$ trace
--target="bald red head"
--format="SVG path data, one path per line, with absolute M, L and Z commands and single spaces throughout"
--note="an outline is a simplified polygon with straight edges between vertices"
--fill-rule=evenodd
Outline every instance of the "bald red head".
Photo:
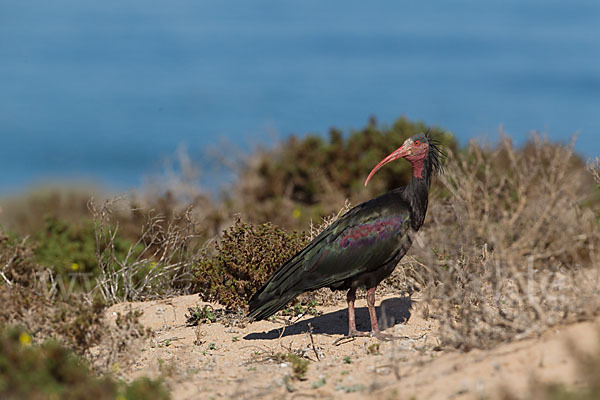
M 428 143 L 424 140 L 419 139 L 421 135 L 416 135 L 410 138 L 406 139 L 402 146 L 387 156 L 374 167 L 369 174 L 364 184 L 366 186 L 372 177 L 381 167 L 390 162 L 403 157 L 412 163 L 415 170 L 414 172 L 416 176 L 421 174 L 422 167 L 418 172 L 417 170 L 417 166 L 422 166 L 422 162 L 427 155 L 428 149 Z

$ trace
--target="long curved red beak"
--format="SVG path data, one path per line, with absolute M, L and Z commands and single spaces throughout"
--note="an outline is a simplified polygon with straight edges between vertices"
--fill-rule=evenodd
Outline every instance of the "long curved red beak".
M 409 143 L 404 143 L 402 146 L 390 154 L 381 161 L 372 169 L 364 184 L 365 188 L 372 177 L 381 167 L 390 162 L 406 156 L 411 154 L 411 148 Z

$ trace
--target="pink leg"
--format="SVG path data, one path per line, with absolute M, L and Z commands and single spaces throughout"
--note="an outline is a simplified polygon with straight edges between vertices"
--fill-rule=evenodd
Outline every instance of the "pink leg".
M 381 340 L 389 340 L 396 339 L 394 336 L 381 333 L 379 328 L 378 323 L 375 306 L 375 292 L 376 288 L 375 287 L 368 289 L 367 296 L 367 304 L 369 312 L 371 324 L 371 335 Z
M 349 336 L 358 329 L 356 329 L 355 312 L 354 305 L 356 297 L 356 289 L 350 289 L 347 294 L 348 314 L 348 321 L 349 331 L 348 336 Z
M 366 334 L 358 331 L 356 327 L 355 312 L 354 304 L 356 299 L 356 289 L 350 289 L 347 295 L 348 310 L 349 324 L 348 337 L 363 336 Z
M 356 298 L 356 289 L 353 288 L 348 291 L 347 297 L 348 309 L 348 335 L 345 336 L 334 341 L 334 344 L 338 344 L 341 340 L 362 336 L 369 336 L 369 333 L 365 332 L 360 332 L 356 329 L 355 310 L 354 305 Z
M 377 319 L 375 307 L 375 292 L 376 288 L 375 287 L 368 289 L 366 300 L 367 298 L 367 304 L 369 312 L 371 324 L 371 331 L 375 334 L 379 334 L 380 332 Z

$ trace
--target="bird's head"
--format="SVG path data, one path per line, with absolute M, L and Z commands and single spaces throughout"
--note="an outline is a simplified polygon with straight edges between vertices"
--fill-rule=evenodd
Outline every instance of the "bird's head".
M 413 166 L 413 175 L 418 178 L 422 178 L 424 168 L 425 160 L 431 158 L 430 166 L 437 170 L 440 164 L 439 157 L 441 153 L 437 146 L 437 143 L 427 134 L 423 133 L 419 133 L 405 140 L 402 146 L 387 156 L 374 167 L 368 176 L 364 184 L 366 186 L 372 177 L 381 167 L 390 162 L 402 158 L 408 160 Z

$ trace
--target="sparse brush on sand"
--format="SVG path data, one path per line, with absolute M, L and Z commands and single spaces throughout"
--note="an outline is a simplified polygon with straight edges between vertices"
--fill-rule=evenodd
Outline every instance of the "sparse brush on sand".
M 580 159 L 573 155 L 572 148 L 552 144 L 538 137 L 522 149 L 516 150 L 505 136 L 498 147 L 488 150 L 472 144 L 460 155 L 449 157 L 445 173 L 441 178 L 443 186 L 439 193 L 440 201 L 433 201 L 429 216 L 431 222 L 425 225 L 420 248 L 414 254 L 414 262 L 407 265 L 408 273 L 414 272 L 416 280 L 426 292 L 432 316 L 440 320 L 445 343 L 461 348 L 488 347 L 496 343 L 537 333 L 550 326 L 590 318 L 597 314 L 600 304 L 598 292 L 600 237 L 597 217 L 598 191 L 591 176 Z
M 399 163 L 381 174 L 371 189 L 363 190 L 361 185 L 372 166 L 411 135 L 428 127 L 402 119 L 385 128 L 372 121 L 363 129 L 344 134 L 333 129 L 327 139 L 315 136 L 291 139 L 272 149 L 262 149 L 247 158 L 235 186 L 217 200 L 187 177 L 160 189 L 110 200 L 96 193 L 92 196 L 80 192 L 52 194 L 52 190 L 32 193 L 27 199 L 2 202 L 0 249 L 0 322 L 4 344 L 14 345 L 15 326 L 37 346 L 53 338 L 89 362 L 95 373 L 109 373 L 128 379 L 145 374 L 164 378 L 173 392 L 212 396 L 229 382 L 239 382 L 221 395 L 278 398 L 289 393 L 351 398 L 368 392 L 377 398 L 404 398 L 396 385 L 404 383 L 420 399 L 417 378 L 437 373 L 441 380 L 454 376 L 439 371 L 465 361 L 474 365 L 504 348 L 519 353 L 519 342 L 537 350 L 547 335 L 568 329 L 584 332 L 580 321 L 595 321 L 600 310 L 599 230 L 600 166 L 598 159 L 587 164 L 568 147 L 535 136 L 524 146 L 515 148 L 507 136 L 490 148 L 473 142 L 460 150 L 451 136 L 434 127 L 448 153 L 443 173 L 431 188 L 427 219 L 406 256 L 377 292 L 386 299 L 378 311 L 385 324 L 405 338 L 375 349 L 369 339 L 334 348 L 331 343 L 346 330 L 345 298 L 326 289 L 304 294 L 273 320 L 250 324 L 242 317 L 249 297 L 278 266 L 354 205 L 407 181 L 409 170 Z M 543 391 L 545 398 L 592 398 L 598 391 L 586 374 L 580 391 L 561 386 Z M 205 310 L 209 300 L 213 318 L 198 316 L 196 326 L 186 326 L 186 310 Z M 597 358 L 589 359 L 574 351 L 574 358 L 594 366 Z M 220 384 L 207 381 L 213 373 L 222 374 Z M 111 395 L 125 392 L 125 387 L 117 385 Z M 577 373 L 568 374 L 567 384 L 577 380 Z M 516 397 L 527 398 L 527 384 Z M 537 363 L 556 363 L 549 355 Z M 0 383 L 9 376 L 0 368 Z M 464 393 L 476 396 L 472 385 Z M 502 393 L 485 387 L 494 396 Z M 22 357 L 21 349 L 10 356 Z

